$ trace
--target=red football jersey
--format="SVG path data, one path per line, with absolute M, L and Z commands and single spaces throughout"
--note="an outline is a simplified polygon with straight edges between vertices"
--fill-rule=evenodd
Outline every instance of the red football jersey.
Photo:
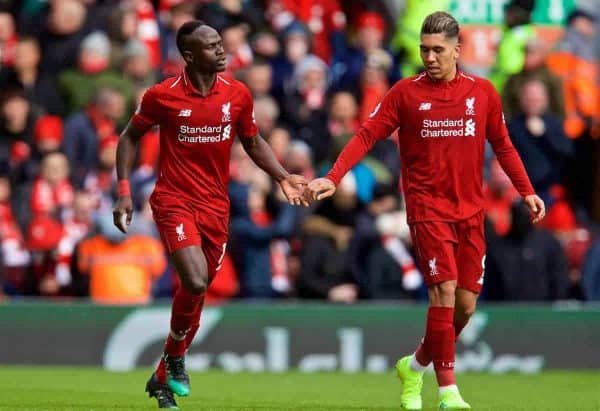
M 470 217 L 483 209 L 483 168 L 485 137 L 489 140 L 500 163 L 520 194 L 524 196 L 535 193 L 520 159 L 509 138 L 503 115 L 499 96 L 488 80 L 468 75 L 458 71 L 456 77 L 450 82 L 434 81 L 425 73 L 399 81 L 390 90 L 344 149 L 327 177 L 337 185 L 344 174 L 356 164 L 370 149 L 377 140 L 387 138 L 397 128 L 402 172 L 402 185 L 405 193 L 408 222 L 429 221 L 456 221 Z
M 227 215 L 229 210 L 228 186 L 230 154 L 232 143 L 236 135 L 242 138 L 251 138 L 257 135 L 258 131 L 253 118 L 253 101 L 250 91 L 240 82 L 219 74 L 209 93 L 204 97 L 195 89 L 184 70 L 180 76 L 168 79 L 148 89 L 131 121 L 138 130 L 144 131 L 156 124 L 160 125 L 160 151 L 158 174 L 154 195 L 165 194 L 178 196 L 194 206 L 221 216 Z

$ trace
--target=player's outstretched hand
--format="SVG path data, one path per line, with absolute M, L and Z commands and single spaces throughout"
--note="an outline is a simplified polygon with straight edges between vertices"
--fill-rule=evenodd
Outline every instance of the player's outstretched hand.
M 540 221 L 544 218 L 545 214 L 545 205 L 543 200 L 537 195 L 533 194 L 534 195 L 529 195 L 524 198 L 525 203 L 533 214 L 532 221 L 534 224 Z
M 307 185 L 306 179 L 300 175 L 292 174 L 280 181 L 280 185 L 284 194 L 291 205 L 303 205 L 308 208 L 309 204 L 304 197 L 304 192 Z
M 307 187 L 305 193 L 305 197 L 311 200 L 321 200 L 327 198 L 331 196 L 335 193 L 336 189 L 335 185 L 332 181 L 327 178 L 317 178 L 310 182 Z
M 118 229 L 124 233 L 127 233 L 127 227 L 131 224 L 133 211 L 133 207 L 132 200 L 130 196 L 120 196 L 117 201 L 113 210 L 113 220 L 114 224 Z

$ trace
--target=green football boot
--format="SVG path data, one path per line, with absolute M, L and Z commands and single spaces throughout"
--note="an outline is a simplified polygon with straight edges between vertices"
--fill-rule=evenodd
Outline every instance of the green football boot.
M 401 409 L 413 411 L 422 410 L 422 402 L 421 393 L 423 382 L 423 372 L 414 371 L 409 367 L 412 359 L 412 355 L 409 355 L 400 359 L 396 364 L 396 371 L 398 377 L 402 383 L 403 388 L 401 396 Z
M 450 411 L 455 411 L 470 410 L 471 406 L 466 402 L 462 398 L 458 389 L 455 390 L 447 391 L 443 393 L 440 393 L 439 400 L 439 410 Z
M 189 377 L 185 369 L 185 356 L 178 357 L 174 357 L 164 354 L 163 357 L 164 360 L 167 378 L 167 384 L 173 393 L 174 393 L 181 397 L 188 396 L 190 393 L 190 388 Z

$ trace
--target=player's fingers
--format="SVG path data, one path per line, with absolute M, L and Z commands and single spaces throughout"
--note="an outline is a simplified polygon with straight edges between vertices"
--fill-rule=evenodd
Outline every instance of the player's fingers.
M 317 197 L 318 200 L 324 199 L 329 197 L 334 194 L 334 189 L 332 188 L 329 189 L 319 194 Z
M 125 215 L 121 212 L 117 210 L 116 209 L 113 213 L 113 222 L 114 224 L 121 232 L 126 233 L 126 229 L 124 226 L 124 219 Z
M 128 209 L 126 212 L 126 225 L 128 226 L 130 225 L 132 220 L 133 212 L 131 209 Z

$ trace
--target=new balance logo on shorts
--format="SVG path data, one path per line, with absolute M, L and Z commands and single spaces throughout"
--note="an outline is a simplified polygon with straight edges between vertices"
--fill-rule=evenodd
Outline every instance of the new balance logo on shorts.
M 430 271 L 430 276 L 435 276 L 439 274 L 439 273 L 436 266 L 436 257 L 434 257 L 428 261 L 428 263 Z
M 183 227 L 183 223 L 182 223 L 177 226 L 176 227 L 176 232 L 178 241 L 181 241 L 186 239 L 187 238 L 184 232 Z

